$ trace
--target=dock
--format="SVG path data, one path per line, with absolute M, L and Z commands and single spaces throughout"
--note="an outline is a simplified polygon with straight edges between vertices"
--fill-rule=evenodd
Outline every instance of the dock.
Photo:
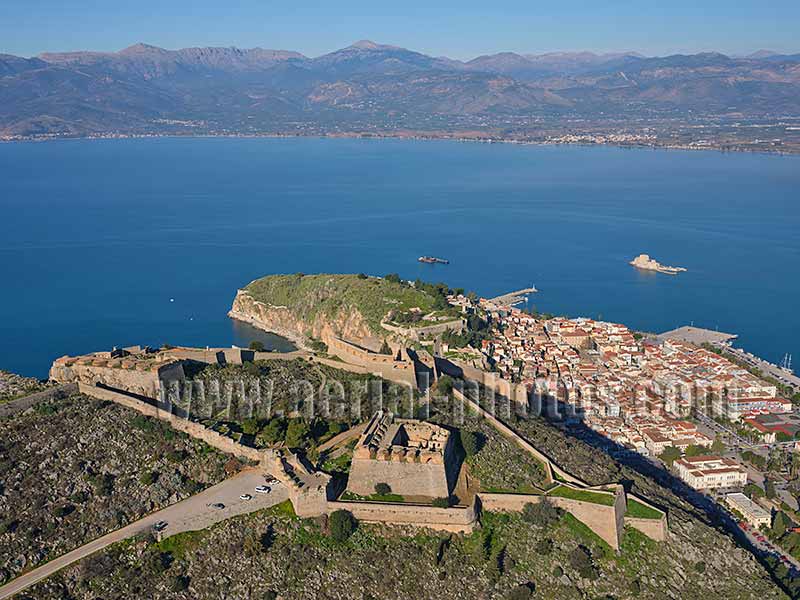
M 535 286 L 522 289 L 504 294 L 500 296 L 490 299 L 489 301 L 499 306 L 512 306 L 520 303 L 524 301 L 525 297 L 529 294 L 538 292 Z
M 736 334 L 727 333 L 691 326 L 685 326 L 657 335 L 658 341 L 673 340 L 682 341 L 697 345 L 702 345 L 703 343 L 716 344 L 728 344 L 739 336 Z

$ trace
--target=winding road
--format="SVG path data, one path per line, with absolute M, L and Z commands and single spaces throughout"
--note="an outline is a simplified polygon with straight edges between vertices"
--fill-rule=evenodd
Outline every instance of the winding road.
M 41 566 L 23 574 L 0 587 L 0 600 L 9 598 L 74 563 L 113 544 L 148 530 L 160 521 L 166 522 L 167 526 L 163 533 L 164 537 L 187 531 L 202 530 L 226 519 L 270 507 L 288 499 L 288 492 L 282 484 L 272 485 L 270 493 L 263 494 L 255 492 L 255 487 L 265 484 L 265 473 L 262 469 L 250 468 L 189 498 L 146 516 L 122 528 L 107 534 L 54 559 Z M 239 499 L 243 493 L 253 496 L 250 500 Z M 224 504 L 222 509 L 214 508 L 212 504 Z

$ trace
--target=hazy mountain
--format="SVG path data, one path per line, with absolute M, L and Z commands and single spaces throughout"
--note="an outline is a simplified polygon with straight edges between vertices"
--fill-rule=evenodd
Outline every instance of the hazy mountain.
M 122 133 L 145 132 L 224 130 L 228 131 L 337 130 L 381 130 L 400 122 L 435 129 L 457 122 L 460 117 L 480 117 L 482 124 L 501 123 L 509 117 L 530 118 L 565 115 L 587 118 L 627 118 L 639 115 L 716 115 L 734 111 L 746 115 L 800 115 L 800 57 L 760 52 L 743 59 L 714 53 L 647 58 L 634 53 L 598 54 L 578 52 L 529 55 L 502 53 L 478 57 L 466 63 L 364 40 L 314 59 L 286 50 L 222 48 L 189 48 L 172 51 L 140 43 L 118 52 L 49 53 L 29 59 L 0 54 L 0 134 L 29 135 L 52 132 L 76 135 L 117 131 Z

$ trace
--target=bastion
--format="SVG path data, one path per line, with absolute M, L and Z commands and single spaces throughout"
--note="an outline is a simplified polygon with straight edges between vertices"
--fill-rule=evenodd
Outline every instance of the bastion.
M 49 375 L 50 379 L 59 383 L 81 383 L 92 386 L 103 386 L 150 398 L 157 398 L 162 385 L 168 385 L 175 381 L 183 381 L 185 377 L 182 361 L 148 349 L 139 347 L 99 352 L 76 357 L 63 356 L 53 362 Z
M 396 418 L 393 414 L 379 411 L 369 421 L 354 450 L 347 490 L 352 493 L 364 496 L 374 495 L 376 483 L 384 483 L 389 485 L 393 493 L 408 497 L 436 498 L 449 496 L 448 474 L 453 473 L 455 458 L 453 448 L 453 438 L 447 429 L 433 424 L 416 420 Z

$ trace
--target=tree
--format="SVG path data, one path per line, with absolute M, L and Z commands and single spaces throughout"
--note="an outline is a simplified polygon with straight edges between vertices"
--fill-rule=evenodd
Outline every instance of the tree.
M 757 485 L 753 483 L 749 483 L 744 486 L 743 490 L 746 495 L 751 498 L 757 498 L 762 497 L 766 494 L 763 489 Z
M 475 455 L 480 449 L 480 444 L 478 434 L 473 431 L 459 430 L 459 435 L 462 447 L 465 453 L 468 458 Z
M 661 460 L 669 466 L 672 466 L 673 462 L 681 457 L 681 452 L 678 448 L 671 446 L 667 446 L 664 450 L 659 457 Z
M 569 554 L 569 560 L 571 565 L 579 574 L 582 578 L 593 580 L 597 578 L 597 570 L 594 564 L 590 550 L 585 546 L 579 545 Z
M 308 424 L 302 419 L 292 419 L 287 426 L 285 440 L 286 445 L 290 448 L 302 448 L 306 446 L 310 431 Z
M 393 353 L 391 348 L 385 339 L 384 339 L 382 345 L 380 349 L 380 354 L 385 355 L 392 355 Z
M 440 376 L 437 382 L 436 387 L 436 391 L 441 395 L 449 395 L 453 388 L 454 383 L 452 378 L 446 374 Z
M 698 573 L 704 573 L 706 569 L 706 565 L 704 561 L 699 561 L 694 564 L 694 570 Z
M 159 474 L 155 471 L 145 471 L 140 475 L 139 480 L 141 484 L 149 486 L 153 484 L 157 479 Z
M 331 538 L 337 543 L 341 543 L 345 541 L 352 535 L 356 528 L 357 524 L 355 519 L 351 512 L 344 510 L 336 510 L 330 515 L 329 524 Z
M 259 430 L 259 423 L 258 419 L 252 418 L 247 418 L 242 423 L 242 432 L 247 435 L 256 435 Z
M 718 455 L 722 454 L 725 450 L 725 445 L 723 441 L 721 436 L 717 435 L 712 443 L 711 450 L 714 455 Z
M 401 281 L 400 276 L 396 273 L 390 273 L 386 275 L 385 274 L 384 279 L 392 283 L 400 283 Z
M 691 444 L 686 448 L 685 455 L 689 457 L 708 455 L 709 453 L 709 448 L 705 446 Z
M 391 488 L 388 484 L 383 482 L 375 483 L 374 489 L 376 494 L 383 496 L 385 496 L 391 493 Z
M 262 341 L 255 340 L 251 341 L 248 348 L 257 352 L 263 352 L 265 351 L 265 347 Z
M 274 417 L 260 431 L 257 436 L 257 442 L 263 446 L 274 444 L 284 439 L 286 433 L 287 425 L 285 419 L 281 417 Z
M 767 498 L 771 499 L 776 497 L 777 493 L 775 487 L 774 482 L 770 480 L 765 480 L 765 493 Z
M 525 521 L 541 527 L 547 527 L 556 522 L 561 518 L 561 510 L 554 505 L 550 499 L 545 496 L 541 498 L 541 501 L 537 503 L 527 503 L 523 506 L 522 517 Z
M 783 536 L 786 532 L 788 527 L 791 526 L 791 522 L 787 515 L 782 511 L 778 511 L 773 518 L 772 527 L 772 532 L 775 537 L 779 538 Z

